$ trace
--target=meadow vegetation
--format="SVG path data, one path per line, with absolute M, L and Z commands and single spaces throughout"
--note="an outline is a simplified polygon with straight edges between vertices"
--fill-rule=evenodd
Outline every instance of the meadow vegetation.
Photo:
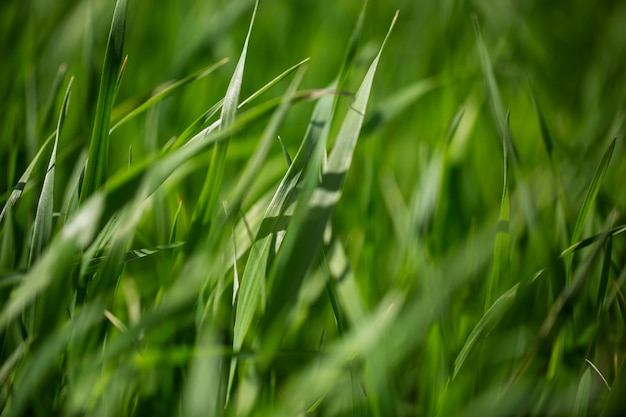
M 610 416 L 626 414 L 626 242 L 624 138 L 626 106 L 626 3 L 573 1 L 399 0 L 371 1 L 199 0 L 149 2 L 137 0 L 7 0 L 0 5 L 0 416 Z

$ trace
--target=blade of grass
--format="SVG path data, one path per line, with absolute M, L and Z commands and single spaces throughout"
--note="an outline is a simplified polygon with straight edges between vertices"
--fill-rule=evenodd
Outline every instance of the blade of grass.
M 572 234 L 570 244 L 573 245 L 579 242 L 582 235 L 583 229 L 593 205 L 600 190 L 604 178 L 607 172 L 613 151 L 616 143 L 616 139 L 613 139 L 606 150 L 603 156 L 591 182 L 580 210 Z M 574 257 L 570 256 L 567 263 L 568 276 L 570 276 L 573 259 Z
M 97 102 L 96 112 L 85 174 L 83 180 L 80 198 L 81 205 L 98 189 L 105 183 L 108 175 L 109 131 L 110 118 L 122 66 L 126 19 L 128 4 L 128 0 L 117 0 L 114 12 L 105 54 L 103 70 Z
M 73 81 L 73 76 L 68 84 L 60 113 L 57 124 L 54 143 L 47 171 L 45 175 L 43 184 L 38 203 L 34 223 L 34 228 L 31 249 L 29 257 L 29 268 L 41 255 L 41 254 L 48 245 L 52 236 L 53 210 L 53 199 L 55 179 L 55 171 L 57 150 L 60 137 L 67 112 Z
M 0 331 L 6 328 L 10 322 L 14 319 L 40 294 L 54 281 L 60 279 L 67 279 L 70 270 L 75 263 L 75 258 L 87 245 L 95 234 L 97 225 L 104 208 L 104 196 L 96 193 L 81 209 L 73 220 L 64 227 L 62 231 L 23 278 L 21 284 L 13 292 L 11 297 L 0 312 Z
M 159 86 L 149 98 L 125 115 L 111 127 L 109 133 L 111 133 L 121 126 L 149 109 L 153 106 L 162 101 L 190 83 L 203 78 L 207 76 L 228 62 L 228 58 L 225 58 L 184 78 L 175 82 L 169 82 Z M 124 107 L 123 103 L 120 107 Z
M 274 243 L 274 235 L 285 227 L 283 216 L 286 210 L 293 200 L 297 191 L 297 186 L 303 170 L 319 141 L 324 141 L 323 134 L 330 122 L 333 100 L 331 96 L 325 96 L 320 99 L 316 105 L 304 139 L 295 157 L 266 210 L 264 217 L 253 244 L 245 267 L 239 291 L 239 298 L 237 302 L 233 338 L 233 348 L 236 353 L 242 348 L 245 337 L 251 325 L 260 302 L 262 312 L 266 310 L 265 284 L 268 265 L 268 259 Z M 231 375 L 237 365 L 236 360 L 231 366 Z
M 340 197 L 343 180 L 351 165 L 352 157 L 361 129 L 374 77 L 380 57 L 398 16 L 397 11 L 386 36 L 377 55 L 368 70 L 344 119 L 329 157 L 327 167 L 323 167 L 321 157 L 325 155 L 323 147 L 314 157 L 319 165 L 314 162 L 307 169 L 302 190 L 294 211 L 293 217 L 271 273 L 271 285 L 266 312 L 263 318 L 262 328 L 266 334 L 271 334 L 266 343 L 266 353 L 271 354 L 284 333 L 285 323 L 288 313 L 297 298 L 297 294 L 305 275 L 318 251 L 322 241 L 324 230 L 332 212 Z M 318 181 L 320 169 L 323 168 L 321 184 Z
M 0 223 L 4 218 L 8 207 L 14 207 L 17 203 L 22 195 L 29 181 L 33 171 L 48 145 L 53 142 L 56 133 L 54 133 L 48 137 L 30 163 L 15 186 L 3 208 L 0 214 Z
M 600 417 L 605 417 L 623 415 L 626 411 L 626 404 L 624 401 L 624 392 L 626 392 L 626 355 L 622 359 L 614 381 L 612 384 L 611 390 L 604 404 Z
M 229 138 L 215 145 L 208 172 L 199 198 L 198 205 L 192 219 L 191 233 L 187 242 L 190 249 L 194 249 L 202 233 L 211 232 L 211 219 L 214 212 L 217 199 L 221 189 L 223 172 L 226 160 Z M 256 0 L 252 16 L 242 51 L 226 92 L 222 109 L 220 128 L 222 130 L 231 126 L 235 121 L 246 60 L 249 41 L 258 7 L 258 0 Z

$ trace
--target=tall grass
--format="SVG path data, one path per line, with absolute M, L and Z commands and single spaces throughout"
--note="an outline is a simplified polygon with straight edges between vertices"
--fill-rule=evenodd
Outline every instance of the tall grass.
M 503 5 L 479 1 L 305 2 L 214 1 L 146 3 L 131 1 L 58 1 L 53 5 L 31 0 L 0 5 L 2 64 L 0 119 L 0 389 L 0 416 L 101 415 L 261 416 L 288 415 L 412 416 L 621 415 L 625 412 L 626 319 L 622 167 L 626 88 L 623 4 L 531 3 Z

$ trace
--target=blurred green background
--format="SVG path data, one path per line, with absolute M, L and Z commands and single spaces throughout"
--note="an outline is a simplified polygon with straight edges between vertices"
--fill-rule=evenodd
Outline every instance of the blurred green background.
M 623 236 L 614 237 L 608 256 L 611 295 L 621 300 L 602 310 L 596 299 L 605 267 L 577 253 L 571 266 L 558 255 L 567 248 L 589 185 L 607 147 L 617 137 L 613 156 L 582 237 L 600 234 L 612 212 L 612 225 L 624 224 L 624 132 L 626 117 L 626 1 L 555 0 L 543 1 L 369 0 L 355 63 L 343 88 L 354 93 L 379 48 L 396 10 L 401 12 L 380 61 L 368 107 L 365 123 L 331 226 L 344 248 L 366 312 L 374 312 L 390 294 L 401 293 L 406 305 L 389 332 L 390 347 L 376 351 L 363 375 L 372 393 L 367 399 L 372 415 L 479 415 L 512 415 L 529 398 L 519 415 L 571 415 L 569 406 L 586 386 L 589 402 L 575 409 L 598 414 L 604 386 L 595 374 L 579 386 L 585 359 L 593 356 L 612 385 L 626 349 L 622 273 L 626 254 Z M 55 197 L 59 202 L 75 166 L 84 160 L 90 139 L 108 32 L 115 1 L 4 0 L 0 4 L 0 201 L 4 204 L 22 172 L 54 128 L 62 97 L 53 85 L 59 68 L 75 78 L 66 124 L 59 145 Z M 254 4 L 252 0 L 204 0 L 166 1 L 130 0 L 124 49 L 129 58 L 113 114 L 114 120 L 137 105 L 165 82 L 182 78 L 225 57 L 231 59 L 224 67 L 187 87 L 111 134 L 111 171 L 126 170 L 131 147 L 133 162 L 154 154 L 223 96 L 242 48 Z M 356 0 L 262 0 L 251 36 L 241 98 L 247 97 L 289 67 L 310 56 L 302 88 L 325 88 L 336 76 L 363 3 Z M 458 355 L 494 297 L 488 296 L 503 183 L 503 148 L 491 109 L 471 16 L 477 17 L 491 59 L 520 163 L 511 183 L 510 269 L 495 286 L 495 298 L 520 283 L 519 294 L 502 320 L 456 380 L 451 377 Z M 305 316 L 284 344 L 295 350 L 309 351 L 332 326 L 334 317 L 320 286 L 312 279 Z M 562 267 L 569 282 L 582 269 L 590 276 L 566 310 L 565 329 L 538 347 L 530 342 L 559 298 Z M 169 258 L 130 264 L 124 274 L 136 278 L 144 307 L 149 308 L 168 285 L 170 271 L 180 272 Z M 163 199 L 173 212 L 176 200 L 185 202 L 180 229 L 186 229 L 204 179 L 209 158 L 206 154 L 185 167 L 193 172 Z M 16 268 L 24 263 L 38 188 L 46 168 L 39 163 L 22 205 L 32 209 L 15 212 Z M 246 210 L 277 185 L 287 167 L 277 141 L 244 204 Z M 263 126 L 246 130 L 230 144 L 223 188 L 230 187 L 252 153 Z M 136 378 L 147 386 L 142 398 L 167 403 L 179 396 L 179 379 L 154 365 L 144 364 L 153 373 Z M 308 101 L 292 107 L 279 134 L 293 157 L 300 144 L 314 104 Z M 143 218 L 132 247 L 158 246 L 167 235 L 168 223 L 151 212 Z M 536 360 L 523 369 L 519 389 L 502 401 L 498 393 L 529 352 Z M 278 364 L 274 374 L 258 376 L 264 387 L 281 382 L 306 360 Z M 192 343 L 196 335 L 179 337 L 169 327 L 161 340 L 155 330 L 156 350 L 170 342 Z M 216 323 L 227 328 L 232 310 L 222 309 Z M 530 196 L 538 216 L 529 221 L 525 208 Z M 283 82 L 265 96 L 279 97 L 288 88 Z M 340 96 L 338 114 L 344 114 L 351 100 Z M 173 360 L 172 368 L 186 369 L 191 360 Z M 549 279 L 526 280 L 542 270 Z M 330 405 L 318 413 L 341 414 Z M 221 328 L 226 345 L 230 342 L 230 330 Z M 447 138 L 447 133 L 459 116 L 461 121 Z M 228 290 L 221 303 L 230 308 Z M 337 339 L 336 330 L 329 330 L 329 340 Z M 137 409 L 152 410 L 142 401 Z

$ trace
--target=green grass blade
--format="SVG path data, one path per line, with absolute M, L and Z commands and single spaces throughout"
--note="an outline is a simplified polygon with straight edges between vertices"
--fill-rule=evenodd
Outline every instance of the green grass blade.
M 579 241 L 582 235 L 583 229 L 593 205 L 600 190 L 604 178 L 607 172 L 616 141 L 614 138 L 606 150 L 590 184 L 576 221 L 572 234 L 570 243 L 573 245 Z
M 62 63 L 59 67 L 56 75 L 52 85 L 51 91 L 43 111 L 42 114 L 41 122 L 39 127 L 39 131 L 47 131 L 50 126 L 53 122 L 55 102 L 57 101 L 58 95 L 66 75 L 67 69 L 67 64 Z
M 505 315 L 514 303 L 519 284 L 517 284 L 498 297 L 481 318 L 472 331 L 465 342 L 454 363 L 454 369 L 452 379 L 456 377 L 468 358 L 471 352 L 478 341 L 489 334 Z
M 123 60 L 123 52 L 128 0 L 117 0 L 114 12 L 105 54 L 103 69 L 97 103 L 95 120 L 89 148 L 88 159 L 80 196 L 80 204 L 84 203 L 91 195 L 105 183 L 108 175 L 109 141 L 109 128 L 111 113 Z
M 188 142 L 215 114 L 222 109 L 224 100 L 222 99 L 208 110 L 201 116 L 180 135 L 176 139 L 172 144 L 164 149 L 167 151 L 174 149 Z M 239 104 L 238 109 L 240 109 L 249 104 L 269 90 L 309 60 L 310 59 L 306 59 L 284 71 L 250 96 Z M 204 132 L 208 133 L 221 125 L 221 120 L 217 120 Z
M 62 231 L 24 277 L 20 285 L 13 291 L 12 296 L 3 307 L 0 313 L 0 331 L 4 330 L 10 322 L 14 319 L 40 294 L 48 288 L 53 281 L 67 278 L 77 256 L 92 240 L 97 230 L 97 226 L 104 207 L 104 198 L 102 194 L 97 194 L 85 203 L 74 219 L 64 227 Z M 59 310 L 57 314 L 63 314 Z
M 606 296 L 607 291 L 612 260 L 613 250 L 613 236 L 609 234 L 607 241 L 602 268 L 600 275 L 600 280 L 596 302 L 598 316 L 599 318 L 604 307 L 604 303 Z
M 47 138 L 22 175 L 10 195 L 0 214 L 0 223 L 2 222 L 9 207 L 14 207 L 17 203 L 22 195 L 29 181 L 33 171 L 48 145 L 53 142 L 55 135 L 54 133 Z
M 289 168 L 267 208 L 262 222 L 250 251 L 241 282 L 236 310 L 233 338 L 233 348 L 236 353 L 242 348 L 244 340 L 259 306 L 261 303 L 261 310 L 265 311 L 265 292 L 266 272 L 268 268 L 268 258 L 272 249 L 274 235 L 286 227 L 284 216 L 287 209 L 297 193 L 297 186 L 303 170 L 319 141 L 324 141 L 323 134 L 328 128 L 332 111 L 333 97 L 325 96 L 318 101 L 304 139 L 293 162 Z M 236 366 L 236 362 L 231 367 L 231 374 Z
M 302 191 L 295 208 L 292 221 L 278 255 L 272 274 L 272 282 L 263 327 L 271 333 L 278 331 L 282 334 L 287 313 L 297 298 L 298 292 L 305 275 L 318 251 L 322 241 L 324 230 L 332 212 L 341 195 L 341 184 L 351 164 L 353 153 L 361 130 L 374 77 L 382 52 L 397 18 L 397 12 L 393 19 L 388 32 L 378 53 L 368 70 L 342 124 L 329 157 L 327 166 L 323 168 L 322 181 L 318 184 L 318 170 L 322 167 L 320 158 L 325 155 L 324 148 L 314 156 L 320 165 L 312 162 L 306 172 Z M 268 345 L 269 352 L 276 347 Z M 273 344 L 281 339 L 274 337 Z
M 215 208 L 216 201 L 221 190 L 222 180 L 228 146 L 228 139 L 218 144 L 214 148 L 209 168 L 192 221 L 192 232 L 188 241 L 189 248 L 193 249 L 200 237 L 200 233 L 210 231 L 211 221 Z M 226 92 L 221 114 L 220 125 L 221 130 L 228 128 L 234 123 L 236 117 L 247 54 L 248 46 L 258 6 L 258 0 L 256 0 L 248 31 L 241 54 Z
M 311 59 L 307 58 L 303 60 L 284 71 L 269 82 L 240 103 L 237 108 L 240 109 L 252 102 L 259 97 L 268 91 L 278 83 L 294 72 L 301 67 Z
M 604 237 L 605 233 L 597 234 L 588 238 L 581 240 L 562 251 L 559 257 L 564 257 L 591 245 Z M 609 236 L 615 236 L 620 234 L 626 232 L 626 225 L 622 225 L 609 230 Z
M 51 372 L 58 363 L 58 358 L 65 353 L 71 341 L 84 336 L 96 324 L 101 321 L 103 317 L 102 312 L 104 308 L 100 305 L 94 304 L 84 306 L 74 318 L 68 321 L 47 339 L 40 344 L 39 348 L 29 355 L 29 359 L 19 371 L 14 383 L 15 388 L 11 400 L 3 411 L 2 417 L 21 416 L 29 400 L 40 397 L 38 391 L 47 380 Z
M 252 183 L 262 167 L 271 146 L 274 142 L 279 128 L 287 114 L 292 103 L 292 99 L 297 89 L 303 78 L 305 72 L 304 67 L 296 75 L 293 81 L 284 96 L 283 102 L 273 115 L 262 135 L 256 148 L 252 156 L 248 161 L 229 199 L 228 198 L 230 215 L 239 212 L 243 200 Z
M 504 111 L 504 107 L 500 93 L 493 70 L 492 64 L 485 44 L 482 35 L 477 16 L 473 14 L 472 19 L 475 34 L 478 46 L 483 74 L 487 88 L 489 102 L 499 135 L 502 141 L 504 150 L 505 158 L 511 157 L 511 161 L 515 168 L 519 162 L 517 153 L 508 127 L 507 118 Z
M 621 358 L 621 361 L 614 382 L 612 383 L 611 390 L 604 404 L 600 417 L 606 417 L 624 415 L 626 412 L 626 404 L 624 401 L 624 392 L 626 392 L 626 356 Z
M 52 152 L 44 180 L 38 203 L 34 224 L 34 228 L 30 255 L 29 258 L 29 266 L 41 256 L 41 254 L 48 245 L 52 236 L 53 210 L 53 199 L 55 179 L 55 171 L 57 151 L 59 140 L 67 112 L 73 81 L 73 76 L 69 81 L 58 120 Z
M 152 95 L 146 100 L 124 116 L 111 127 L 110 132 L 111 133 L 122 125 L 148 110 L 150 108 L 176 92 L 187 85 L 197 80 L 199 80 L 207 76 L 228 62 L 228 59 L 223 59 L 218 62 L 189 75 L 182 79 L 175 82 L 169 82 L 164 84 L 156 89 L 154 94 Z M 124 107 L 123 103 L 120 107 Z
M 503 193 L 494 246 L 494 256 L 492 268 L 487 290 L 487 294 L 485 308 L 485 312 L 493 304 L 494 300 L 498 297 L 501 285 L 510 274 L 510 228 L 509 224 L 510 218 L 510 207 L 508 186 L 505 182 Z

